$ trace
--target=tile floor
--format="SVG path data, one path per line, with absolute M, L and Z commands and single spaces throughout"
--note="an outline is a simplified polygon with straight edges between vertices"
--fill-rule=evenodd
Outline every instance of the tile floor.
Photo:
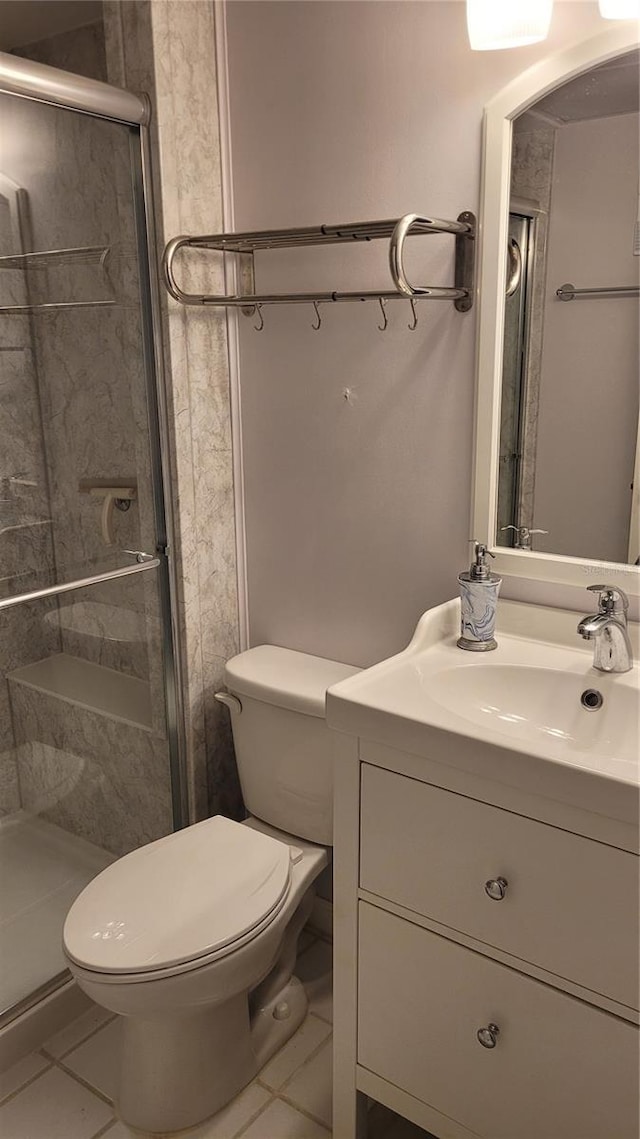
M 145 1139 L 141 1132 L 134 1132 L 116 1119 L 113 1103 L 115 1079 L 115 1042 L 118 1028 L 117 1019 L 95 1007 L 47 1041 L 40 1050 L 29 1055 L 0 1076 L 0 1137 L 9 1139 Z M 189 1131 L 171 1134 L 194 1139 L 331 1139 L 331 1116 L 332 985 L 330 944 L 304 931 L 301 940 L 301 950 L 296 971 L 309 996 L 309 1013 L 298 1031 L 262 1070 L 255 1080 L 214 1118 Z M 377 1106 L 372 1114 L 372 1139 L 429 1139 L 426 1133 Z

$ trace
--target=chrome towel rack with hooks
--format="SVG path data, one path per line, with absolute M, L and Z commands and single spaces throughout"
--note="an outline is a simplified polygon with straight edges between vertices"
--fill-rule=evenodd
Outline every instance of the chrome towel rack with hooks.
M 315 227 L 193 236 L 183 235 L 170 240 L 164 251 L 162 264 L 165 287 L 175 300 L 186 306 L 229 307 L 239 309 L 247 316 L 257 316 L 256 331 L 264 329 L 262 306 L 276 304 L 310 304 L 315 312 L 312 328 L 318 332 L 322 323 L 319 305 L 330 303 L 375 300 L 380 306 L 382 322 L 378 327 L 383 331 L 388 323 L 385 307 L 387 301 L 402 299 L 411 303 L 412 319 L 408 327 L 414 331 L 417 325 L 416 300 L 450 300 L 459 312 L 468 312 L 473 304 L 475 245 L 475 215 L 465 210 L 455 221 L 408 214 L 401 218 Z M 387 290 L 375 290 L 261 294 L 256 292 L 254 256 L 256 252 L 343 243 L 366 242 L 389 238 L 388 258 L 393 287 Z M 235 294 L 197 294 L 184 291 L 177 282 L 174 262 L 179 251 L 189 249 L 216 251 L 237 256 L 237 276 L 242 288 Z M 408 279 L 404 265 L 404 247 L 407 236 L 426 236 L 432 234 L 449 234 L 455 237 L 455 281 L 452 287 L 414 285 Z

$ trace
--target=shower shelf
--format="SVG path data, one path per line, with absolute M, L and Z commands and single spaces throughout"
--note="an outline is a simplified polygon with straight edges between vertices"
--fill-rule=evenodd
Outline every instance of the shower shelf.
M 474 250 L 475 246 L 475 216 L 466 210 L 454 221 L 407 214 L 402 218 L 305 228 L 176 237 L 167 244 L 163 257 L 164 283 L 171 296 L 184 305 L 240 308 L 245 315 L 251 315 L 263 305 L 294 303 L 321 304 L 339 302 L 376 300 L 383 305 L 389 300 L 405 300 L 439 299 L 453 301 L 457 311 L 468 312 L 473 303 Z M 296 248 L 343 243 L 353 244 L 389 238 L 389 265 L 394 289 L 351 292 L 336 291 L 275 294 L 260 294 L 255 292 L 254 253 L 259 251 Z M 174 270 L 175 255 L 183 248 L 215 251 L 238 256 L 237 268 L 241 291 L 233 295 L 197 294 L 184 292 L 177 283 Z M 425 236 L 431 234 L 449 234 L 455 237 L 455 282 L 453 287 L 411 285 L 407 278 L 403 262 L 404 243 L 407 236 Z
M 96 266 L 106 270 L 111 254 L 111 246 L 100 245 L 40 251 L 18 254 L 0 256 L 0 270 L 33 269 L 41 270 L 61 267 Z M 12 314 L 17 315 L 76 308 L 113 307 L 116 303 L 114 299 L 59 302 L 48 302 L 20 305 L 0 306 L 0 314 Z
M 117 720 L 145 731 L 152 731 L 153 717 L 149 682 L 90 661 L 62 652 L 6 673 L 10 685 L 21 685 L 38 693 L 42 696 L 59 700 L 89 712 Z

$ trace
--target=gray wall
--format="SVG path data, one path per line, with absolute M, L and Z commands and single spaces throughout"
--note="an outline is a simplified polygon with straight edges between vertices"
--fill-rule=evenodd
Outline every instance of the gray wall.
M 408 332 L 409 305 L 388 304 L 390 328 L 378 333 L 379 311 L 374 305 L 324 306 L 322 331 L 312 331 L 313 309 L 297 306 L 264 309 L 265 330 L 258 334 L 240 317 L 242 406 L 251 643 L 270 642 L 364 666 L 403 648 L 423 610 L 456 594 L 458 573 L 469 561 L 469 512 L 473 438 L 475 316 L 457 314 L 449 304 L 425 301 L 419 307 L 419 330 Z M 478 210 L 483 106 L 499 89 L 541 57 L 603 28 L 595 3 L 556 4 L 550 39 L 544 44 L 504 52 L 472 53 L 468 46 L 463 3 L 282 3 L 266 0 L 227 6 L 235 224 L 242 229 L 360 220 L 419 212 L 454 218 L 462 209 Z M 387 282 L 385 246 L 379 242 L 364 250 L 353 247 L 256 257 L 259 287 L 374 287 Z M 415 241 L 409 271 L 435 285 L 452 281 L 453 242 L 432 237 Z

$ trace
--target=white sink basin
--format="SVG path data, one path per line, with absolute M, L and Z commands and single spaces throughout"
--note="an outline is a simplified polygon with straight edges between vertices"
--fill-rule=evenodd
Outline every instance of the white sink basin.
M 503 734 L 520 745 L 545 750 L 550 755 L 572 762 L 574 753 L 598 754 L 624 777 L 625 771 L 632 779 L 638 762 L 638 690 L 627 684 L 621 684 L 619 678 L 583 669 L 579 670 L 519 665 L 479 663 L 474 667 L 445 667 L 430 678 L 429 697 L 445 709 L 489 731 Z M 599 692 L 603 701 L 600 707 L 591 708 L 580 703 L 584 692 Z
M 459 631 L 459 602 L 455 600 L 423 614 L 410 644 L 403 652 L 330 688 L 327 699 L 327 719 L 333 728 L 434 761 L 557 797 L 632 822 L 637 818 L 640 740 L 640 671 L 638 667 L 638 626 L 629 625 L 636 663 L 630 673 L 606 674 L 593 669 L 593 648 L 581 640 L 576 631 L 580 613 L 500 601 L 496 650 L 488 653 L 465 652 L 455 645 Z M 603 697 L 602 706 L 593 711 L 581 706 L 581 694 L 595 688 Z

